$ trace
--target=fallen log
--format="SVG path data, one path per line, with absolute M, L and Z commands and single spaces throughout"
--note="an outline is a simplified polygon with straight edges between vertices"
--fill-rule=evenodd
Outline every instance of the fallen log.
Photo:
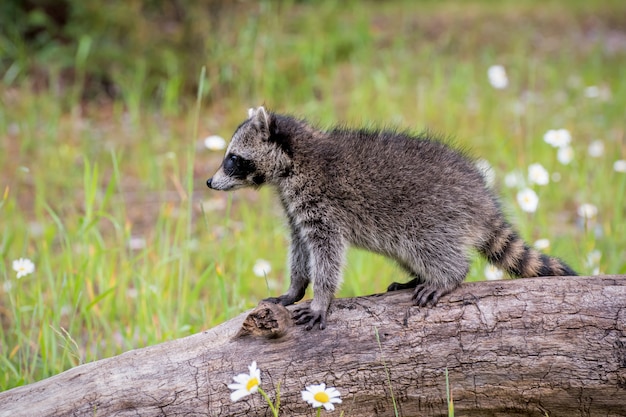
M 256 309 L 199 334 L 82 365 L 39 382 L 0 393 L 0 416 L 224 416 L 271 415 L 268 405 L 257 392 L 233 403 L 227 386 L 255 360 L 261 372 L 261 386 L 273 400 L 280 384 L 280 416 L 313 416 L 315 412 L 300 396 L 304 386 L 323 382 L 340 390 L 343 402 L 330 415 L 357 416 L 394 415 L 394 400 L 400 416 L 447 416 L 446 369 L 457 416 L 626 416 L 626 275 L 617 276 L 538 278 L 464 284 L 460 289 L 443 298 L 435 308 L 412 307 L 410 292 L 404 291 L 334 301 L 326 330 L 306 331 L 292 322 L 286 308 L 263 303 Z

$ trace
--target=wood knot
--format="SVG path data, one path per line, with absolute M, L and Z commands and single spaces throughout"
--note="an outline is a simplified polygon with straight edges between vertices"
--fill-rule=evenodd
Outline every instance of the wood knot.
M 251 336 L 269 339 L 277 339 L 283 337 L 289 328 L 293 326 L 293 322 L 290 311 L 282 305 L 261 301 L 257 307 L 246 317 L 239 332 L 237 333 L 236 337 Z

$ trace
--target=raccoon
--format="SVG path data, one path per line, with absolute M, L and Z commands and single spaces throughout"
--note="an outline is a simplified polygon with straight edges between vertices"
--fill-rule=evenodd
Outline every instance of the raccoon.
M 491 263 L 518 277 L 577 275 L 570 267 L 560 260 L 540 253 L 526 244 L 505 218 L 497 198 L 487 185 L 483 174 L 466 154 L 427 134 L 416 135 L 392 130 L 352 130 L 341 127 L 323 131 L 300 119 L 267 111 L 261 107 L 249 110 L 248 118 L 236 129 L 219 170 L 206 182 L 210 189 L 227 191 L 247 187 L 258 187 L 267 184 L 275 188 L 285 211 L 291 233 L 289 256 L 291 282 L 287 293 L 265 300 L 288 306 L 302 299 L 309 284 L 313 283 L 314 296 L 310 306 L 299 306 L 293 312 L 294 319 L 309 330 L 317 326 L 323 330 L 327 324 L 327 312 L 340 282 L 347 248 L 351 245 L 385 255 L 398 263 L 412 277 L 408 283 L 391 283 L 387 291 L 413 288 L 412 301 L 416 306 L 434 306 L 441 297 L 459 286 L 468 274 L 470 250 L 475 249 Z

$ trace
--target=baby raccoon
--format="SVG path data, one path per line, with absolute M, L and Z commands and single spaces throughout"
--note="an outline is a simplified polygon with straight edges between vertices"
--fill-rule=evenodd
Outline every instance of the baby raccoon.
M 298 307 L 293 318 L 309 330 L 317 324 L 321 330 L 326 327 L 326 314 L 342 277 L 342 268 L 347 247 L 352 245 L 385 255 L 395 260 L 413 278 L 407 283 L 392 283 L 387 290 L 414 288 L 413 301 L 416 306 L 434 306 L 442 296 L 459 287 L 468 272 L 470 251 L 473 247 L 491 263 L 518 277 L 577 275 L 570 267 L 558 259 L 541 254 L 527 245 L 506 220 L 496 197 L 485 183 L 484 177 L 472 161 L 461 153 L 426 135 L 415 136 L 400 132 L 384 130 L 351 130 L 343 128 L 321 131 L 302 120 L 269 112 L 261 107 L 249 110 L 249 117 L 235 131 L 221 166 L 207 184 L 210 189 L 229 191 L 248 186 L 257 187 L 267 184 L 275 188 L 286 213 L 291 231 L 290 254 L 291 283 L 287 293 L 267 301 L 289 305 L 301 300 L 309 283 L 313 283 L 314 297 L 309 307 Z

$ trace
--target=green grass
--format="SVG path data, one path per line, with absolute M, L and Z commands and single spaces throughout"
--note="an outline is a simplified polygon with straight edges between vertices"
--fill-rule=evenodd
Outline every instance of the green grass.
M 160 98 L 150 101 L 141 90 L 143 72 L 119 73 L 121 94 L 117 100 L 80 102 L 80 85 L 63 86 L 63 77 L 53 75 L 48 87 L 35 89 L 32 77 L 9 77 L 16 82 L 0 85 L 0 391 L 39 380 L 79 364 L 183 336 L 214 326 L 255 305 L 263 297 L 280 294 L 289 285 L 286 265 L 287 230 L 277 202 L 269 189 L 222 194 L 208 190 L 203 183 L 216 170 L 222 155 L 202 148 L 200 139 L 212 133 L 228 138 L 250 107 L 264 103 L 270 108 L 303 116 L 324 126 L 343 121 L 351 125 L 397 125 L 452 135 L 459 144 L 492 164 L 504 207 L 527 241 L 549 238 L 548 253 L 566 259 L 579 273 L 626 273 L 626 231 L 625 212 L 626 174 L 613 171 L 614 160 L 626 158 L 624 111 L 626 107 L 626 41 L 618 35 L 626 17 L 626 6 L 620 1 L 430 2 L 340 3 L 259 3 L 223 16 L 218 34 L 205 40 L 206 75 L 200 94 L 205 101 L 197 116 L 193 95 L 183 95 L 178 77 L 164 83 Z M 341 297 L 380 292 L 403 275 L 390 261 L 359 251 L 350 251 Z M 561 181 L 533 187 L 541 199 L 536 213 L 525 214 L 516 203 L 517 189 L 503 186 L 504 175 L 517 169 L 526 174 L 528 165 L 538 161 Z M 568 166 L 558 163 L 554 149 L 541 139 L 547 130 L 562 127 L 571 131 L 575 158 Z M 80 80 L 99 50 L 86 36 L 71 58 Z M 508 89 L 494 90 L 485 75 L 492 64 L 504 64 L 509 77 Z M 32 259 L 37 272 L 17 280 L 10 263 L 21 256 Z M 582 203 L 597 205 L 599 216 L 585 226 L 576 214 Z M 273 266 L 266 280 L 251 273 L 256 259 L 267 259 Z M 590 142 L 602 139 L 606 152 L 594 159 L 586 151 Z M 605 98 L 586 98 L 585 87 L 594 85 L 609 93 Z M 469 280 L 483 280 L 484 262 L 475 261 Z M 587 265 L 586 258 L 595 249 L 602 254 L 598 265 Z M 128 245 L 138 237 L 139 248 Z

